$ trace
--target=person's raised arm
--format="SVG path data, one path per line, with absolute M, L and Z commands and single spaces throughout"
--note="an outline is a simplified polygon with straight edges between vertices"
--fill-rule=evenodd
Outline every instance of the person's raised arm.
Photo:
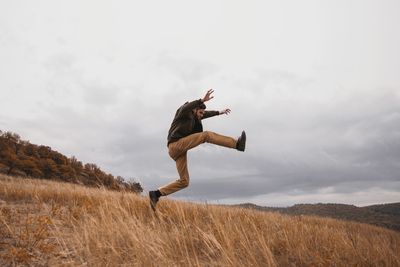
M 220 111 L 205 111 L 203 117 L 203 119 L 209 118 L 215 116 L 225 114 L 227 115 L 232 111 L 228 108 Z
M 206 94 L 201 100 L 203 103 L 208 101 L 212 99 L 213 97 L 214 99 L 214 96 L 210 96 L 214 93 L 214 90 L 213 89 L 209 89 Z
M 208 101 L 212 99 L 214 96 L 211 95 L 215 92 L 214 91 L 213 89 L 209 89 L 203 98 L 198 99 L 191 102 L 188 102 L 183 105 L 181 110 L 180 113 L 186 113 L 199 106 L 203 103 Z

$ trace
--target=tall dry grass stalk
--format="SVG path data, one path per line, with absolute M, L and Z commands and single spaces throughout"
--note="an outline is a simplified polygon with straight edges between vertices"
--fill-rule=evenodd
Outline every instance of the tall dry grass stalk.
M 0 243 L 0 264 L 18 264 L 78 266 L 274 266 L 400 266 L 400 233 L 368 225 L 314 217 L 299 216 L 295 217 L 243 209 L 201 204 L 194 204 L 164 199 L 160 201 L 156 216 L 149 207 L 148 199 L 131 193 L 121 193 L 56 182 L 9 177 L 0 175 L 0 198 L 3 202 L 0 206 L 0 234 L 4 235 Z

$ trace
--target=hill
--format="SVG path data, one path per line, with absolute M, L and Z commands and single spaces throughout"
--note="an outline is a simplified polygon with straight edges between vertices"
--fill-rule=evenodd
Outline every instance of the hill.
M 125 190 L 139 193 L 143 191 L 141 185 L 133 180 L 127 181 L 121 176 L 114 177 L 112 174 L 108 174 L 103 171 L 94 163 L 88 163 L 84 164 L 73 156 L 69 158 L 48 146 L 32 144 L 28 141 L 22 140 L 18 134 L 10 132 L 2 132 L 0 129 L 0 172 L 9 175 L 13 175 L 31 177 L 41 179 L 57 180 L 67 182 L 85 185 L 95 187 L 105 187 L 109 189 L 121 191 Z
M 7 266 L 197 266 L 400 266 L 400 233 L 371 225 L 325 218 L 302 216 L 290 216 L 272 212 L 263 212 L 243 208 L 189 203 L 164 199 L 160 201 L 156 215 L 150 210 L 147 198 L 133 193 L 112 191 L 46 180 L 30 179 L 0 175 L 0 266 Z
M 283 208 L 264 207 L 249 203 L 237 205 L 236 206 L 271 212 L 272 211 L 290 215 L 310 215 L 334 218 L 337 219 L 348 220 L 371 224 L 378 226 L 400 231 L 400 201 L 399 203 L 395 203 L 358 207 L 353 205 L 339 204 L 297 204 L 291 207 Z

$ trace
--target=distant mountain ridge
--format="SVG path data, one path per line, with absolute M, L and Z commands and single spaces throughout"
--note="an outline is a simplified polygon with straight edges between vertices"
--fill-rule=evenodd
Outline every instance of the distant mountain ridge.
M 393 230 L 400 231 L 400 202 L 395 203 L 373 205 L 362 207 L 358 207 L 353 205 L 329 203 L 327 204 L 320 203 L 316 204 L 297 204 L 290 207 L 283 208 L 271 207 L 266 207 L 260 206 L 250 203 L 239 204 L 233 206 L 259 210 L 277 212 L 290 215 L 311 215 L 338 219 L 347 220 L 370 224 L 391 229 Z

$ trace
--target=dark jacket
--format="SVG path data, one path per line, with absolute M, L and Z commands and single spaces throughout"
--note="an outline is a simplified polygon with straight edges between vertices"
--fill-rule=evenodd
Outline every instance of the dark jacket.
M 173 142 L 175 142 L 182 138 L 195 133 L 202 132 L 203 130 L 201 121 L 196 118 L 195 114 L 193 114 L 192 110 L 199 106 L 203 103 L 200 99 L 191 102 L 187 102 L 183 105 L 177 110 L 174 118 L 168 133 L 168 145 Z M 205 111 L 204 114 L 203 119 L 218 115 L 219 115 L 219 111 Z

